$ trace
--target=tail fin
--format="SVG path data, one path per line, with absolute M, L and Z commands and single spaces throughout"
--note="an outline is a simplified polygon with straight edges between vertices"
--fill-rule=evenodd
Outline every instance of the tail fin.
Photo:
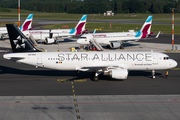
M 12 50 L 14 53 L 21 52 L 41 52 L 35 48 L 32 44 L 25 36 L 15 25 L 11 24 L 6 24 L 7 29 L 11 45 L 12 49 Z
M 76 33 L 74 34 L 77 35 L 82 34 L 85 29 L 86 21 L 87 15 L 83 15 L 82 17 L 76 26 L 76 27 L 71 30 L 70 34 Z
M 29 14 L 29 15 L 24 22 L 20 27 L 20 30 L 23 31 L 31 29 L 32 28 L 31 24 L 32 25 L 33 14 Z
M 141 35 L 141 38 L 146 38 L 151 32 L 150 33 L 151 29 L 152 20 L 153 16 L 148 16 L 148 17 L 142 27 L 137 33 L 136 31 L 136 36 L 134 37 L 140 37 Z

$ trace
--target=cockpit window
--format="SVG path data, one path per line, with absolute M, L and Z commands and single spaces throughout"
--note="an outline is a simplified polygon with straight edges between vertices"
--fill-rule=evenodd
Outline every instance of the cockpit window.
M 80 39 L 88 39 L 85 37 L 80 37 Z
M 170 59 L 170 57 L 164 57 L 164 60 L 166 60 Z

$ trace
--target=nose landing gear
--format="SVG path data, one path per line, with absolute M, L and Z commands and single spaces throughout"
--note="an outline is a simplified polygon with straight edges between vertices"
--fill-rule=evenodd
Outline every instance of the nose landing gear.
M 152 79 L 155 79 L 155 70 L 152 70 Z

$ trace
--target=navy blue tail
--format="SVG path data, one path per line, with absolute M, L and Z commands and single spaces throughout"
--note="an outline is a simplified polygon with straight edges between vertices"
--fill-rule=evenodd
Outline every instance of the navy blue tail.
M 12 50 L 14 53 L 21 52 L 40 52 L 40 51 L 36 49 L 33 45 L 25 36 L 15 25 L 11 24 L 6 24 L 7 29 L 11 45 L 12 49 Z

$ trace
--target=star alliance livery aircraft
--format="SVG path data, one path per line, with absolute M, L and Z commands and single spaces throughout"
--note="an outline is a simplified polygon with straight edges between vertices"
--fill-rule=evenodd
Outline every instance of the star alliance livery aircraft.
M 11 24 L 6 24 L 7 28 L 13 53 L 4 54 L 4 58 L 9 60 L 13 60 L 13 61 L 27 64 L 36 66 L 37 67 L 41 67 L 59 70 L 71 70 L 86 71 L 93 72 L 93 80 L 97 81 L 98 80 L 98 76 L 100 73 L 104 73 L 104 75 L 109 75 L 113 78 L 118 79 L 127 79 L 129 70 L 160 70 L 169 69 L 173 68 L 177 66 L 177 62 L 172 59 L 170 59 L 168 55 L 162 53 L 154 52 L 141 52 L 143 51 L 135 52 L 131 52 L 127 51 L 121 52 L 70 52 L 42 52 L 36 49 L 26 37 L 21 32 L 16 26 Z
M 136 32 L 132 31 L 128 32 L 119 32 L 103 33 L 99 33 L 83 34 L 77 41 L 77 43 L 83 45 L 88 45 L 93 43 L 97 43 L 92 45 L 96 46 L 96 44 L 105 45 L 107 45 L 107 48 L 123 48 L 123 43 L 131 41 L 136 41 L 144 39 L 150 36 L 152 33 L 150 32 L 151 28 L 152 20 L 153 16 L 148 16 L 147 20 L 145 22 L 140 30 Z M 160 31 L 156 37 L 157 39 L 158 35 L 159 37 Z
M 25 31 L 31 29 L 32 28 L 31 24 L 32 25 L 33 14 L 29 14 L 29 15 L 24 22 L 20 27 L 21 32 L 22 31 Z M 5 27 L 0 27 L 0 33 L 1 39 L 4 39 L 5 35 L 6 37 L 8 33 L 7 31 L 7 28 Z

